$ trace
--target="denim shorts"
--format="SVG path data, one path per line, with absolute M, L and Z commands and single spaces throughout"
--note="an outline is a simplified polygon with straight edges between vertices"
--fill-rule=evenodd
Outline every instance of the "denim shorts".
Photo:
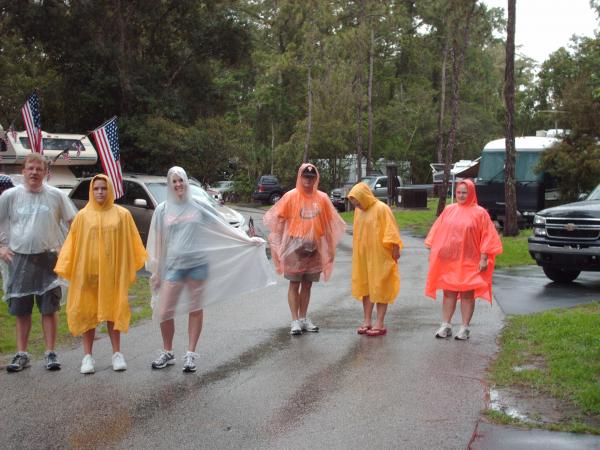
M 208 264 L 204 264 L 186 269 L 168 269 L 164 277 L 165 281 L 177 282 L 182 281 L 186 279 L 190 279 L 198 281 L 202 281 L 208 279 Z

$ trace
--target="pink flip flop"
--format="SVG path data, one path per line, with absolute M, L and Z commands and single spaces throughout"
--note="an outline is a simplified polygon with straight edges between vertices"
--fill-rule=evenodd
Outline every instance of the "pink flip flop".
M 361 326 L 357 329 L 357 333 L 363 335 L 363 334 L 367 334 L 370 329 L 371 331 L 372 327 L 370 326 Z

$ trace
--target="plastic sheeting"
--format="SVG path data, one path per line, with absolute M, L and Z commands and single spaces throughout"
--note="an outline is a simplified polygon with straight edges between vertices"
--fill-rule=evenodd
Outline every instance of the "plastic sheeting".
M 401 251 L 403 245 L 396 221 L 389 206 L 376 199 L 366 183 L 360 182 L 351 189 L 347 197 L 357 199 L 362 209 L 356 208 L 354 215 L 352 267 L 352 295 L 357 299 L 362 301 L 363 297 L 369 295 L 371 303 L 393 303 L 400 289 L 400 277 L 398 271 L 398 264 L 392 256 L 392 249 L 396 244 Z
M 425 245 L 431 249 L 429 260 L 429 271 L 426 284 L 425 295 L 435 299 L 437 289 L 459 292 L 474 290 L 475 298 L 482 298 L 491 303 L 492 299 L 492 277 L 495 264 L 495 256 L 502 253 L 502 245 L 497 232 L 486 210 L 478 205 L 476 196 L 475 187 L 471 180 L 465 180 L 458 183 L 457 187 L 464 184 L 467 188 L 467 200 L 463 205 L 457 203 L 447 206 L 433 225 L 425 241 Z M 481 254 L 488 254 L 488 268 L 483 272 L 479 270 L 479 265 Z
M 175 315 L 199 310 L 216 301 L 234 297 L 275 284 L 275 275 L 266 255 L 266 242 L 259 238 L 250 238 L 242 231 L 232 227 L 224 221 L 214 208 L 191 195 L 187 175 L 181 167 L 172 167 L 167 173 L 168 185 L 167 200 L 157 207 L 152 218 L 147 245 L 148 258 L 145 266 L 151 274 L 153 317 L 160 322 L 172 319 Z M 181 179 L 180 187 L 176 182 Z
M 345 230 L 345 223 L 333 206 L 329 198 L 324 192 L 318 191 L 318 187 L 320 176 L 315 166 L 305 163 L 300 166 L 297 177 L 296 188 L 288 192 L 265 214 L 263 222 L 270 230 L 269 241 L 273 262 L 278 273 L 293 275 L 307 273 L 322 273 L 323 278 L 326 282 L 332 273 L 336 247 Z M 317 174 L 317 179 L 310 192 L 306 192 L 302 184 L 301 177 L 302 172 L 310 165 Z
M 131 284 L 136 280 L 136 271 L 143 267 L 146 257 L 146 252 L 130 212 L 124 208 L 114 204 L 114 187 L 106 175 L 97 175 L 91 181 L 89 187 L 89 202 L 76 216 L 60 253 L 55 269 L 56 273 L 69 281 L 67 305 L 67 315 L 69 330 L 76 336 L 96 327 L 100 323 L 106 321 L 114 322 L 115 330 L 127 333 L 131 316 L 128 299 L 128 291 Z M 93 193 L 94 182 L 99 179 L 105 181 L 108 187 L 107 198 L 102 205 L 95 200 Z
M 44 183 L 40 192 L 32 192 L 24 185 L 19 185 L 4 192 L 0 197 L 0 234 L 3 242 L 16 254 L 10 264 L 0 261 L 0 265 L 4 286 L 5 299 L 35 294 L 42 294 L 58 286 L 66 286 L 66 282 L 57 277 L 53 270 L 57 254 L 65 238 L 69 223 L 74 217 L 77 211 L 73 204 L 62 191 Z

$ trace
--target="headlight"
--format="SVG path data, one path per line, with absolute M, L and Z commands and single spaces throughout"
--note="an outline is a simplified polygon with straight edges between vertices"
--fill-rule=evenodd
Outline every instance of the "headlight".
M 544 228 L 534 228 L 533 231 L 535 236 L 546 236 L 546 229 Z
M 546 220 L 546 218 L 542 216 L 536 215 L 535 214 L 533 221 L 533 225 L 536 226 L 545 226 Z

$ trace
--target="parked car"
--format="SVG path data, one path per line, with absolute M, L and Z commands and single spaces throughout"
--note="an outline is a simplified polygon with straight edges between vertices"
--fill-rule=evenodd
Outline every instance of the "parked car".
M 273 175 L 262 175 L 258 181 L 255 190 L 252 194 L 252 200 L 255 202 L 274 204 L 283 196 L 284 191 L 277 177 Z
M 533 219 L 533 236 L 528 238 L 528 249 L 531 256 L 542 269 L 548 278 L 559 283 L 567 283 L 576 279 L 582 271 L 600 271 L 600 184 L 584 200 L 554 207 L 545 209 L 536 213 Z
M 167 177 L 133 174 L 125 174 L 123 178 L 124 189 L 125 195 L 114 202 L 130 210 L 144 244 L 146 243 L 154 209 L 167 198 Z M 239 228 L 247 232 L 247 226 L 246 219 L 238 212 L 226 206 L 222 205 L 212 197 L 194 180 L 190 179 L 190 188 L 193 196 L 215 208 L 225 221 L 235 228 Z M 79 210 L 87 204 L 88 200 L 90 178 L 83 178 L 72 191 L 69 196 Z
M 350 205 L 348 199 L 348 193 L 356 183 L 354 182 L 346 182 L 343 186 L 333 189 L 330 194 L 330 198 L 334 206 L 338 211 L 342 212 L 350 210 Z
M 375 197 L 384 202 L 387 202 L 388 196 L 388 177 L 383 175 L 372 175 L 361 178 L 361 181 L 367 184 L 373 193 Z M 396 176 L 396 188 L 400 188 L 403 184 L 400 176 Z
M 211 188 L 216 191 L 220 193 L 222 197 L 225 202 L 230 202 L 237 201 L 238 197 L 235 191 L 235 182 L 231 180 L 223 180 L 221 181 L 217 181 Z

